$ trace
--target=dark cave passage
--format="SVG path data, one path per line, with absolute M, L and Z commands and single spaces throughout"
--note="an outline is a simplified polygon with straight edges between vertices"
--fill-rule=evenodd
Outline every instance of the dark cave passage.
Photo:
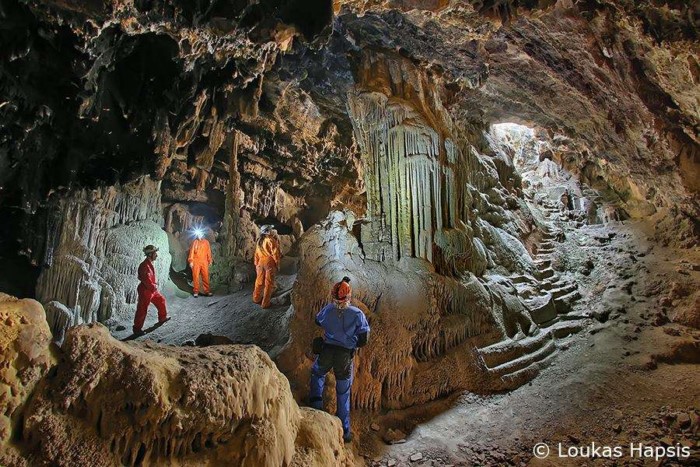
M 281 16 L 285 23 L 293 24 L 298 27 L 307 40 L 312 40 L 326 28 L 332 22 L 333 16 L 333 0 L 291 0 L 286 3 L 282 9 Z

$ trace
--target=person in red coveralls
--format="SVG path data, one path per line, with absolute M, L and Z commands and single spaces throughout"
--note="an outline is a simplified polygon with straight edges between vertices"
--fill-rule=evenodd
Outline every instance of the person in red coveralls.
M 157 257 L 158 248 L 152 245 L 148 245 L 142 250 L 147 257 L 140 265 L 138 269 L 138 278 L 140 282 L 137 289 L 138 295 L 138 299 L 137 308 L 134 320 L 133 331 L 133 335 L 143 335 L 144 333 L 142 329 L 146 316 L 149 304 L 153 303 L 156 307 L 158 311 L 158 325 L 162 324 L 168 320 L 165 297 L 158 290 L 153 262 Z

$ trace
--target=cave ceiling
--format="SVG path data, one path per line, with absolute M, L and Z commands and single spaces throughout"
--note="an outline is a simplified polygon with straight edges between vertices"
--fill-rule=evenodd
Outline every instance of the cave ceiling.
M 490 123 L 516 122 L 543 129 L 569 144 L 559 160 L 588 182 L 610 186 L 624 202 L 634 198 L 640 214 L 661 206 L 671 207 L 697 220 L 699 117 L 697 20 L 699 9 L 684 2 L 580 1 L 458 1 L 436 0 L 343 1 L 31 1 L 1 0 L 2 43 L 0 173 L 4 209 L 32 213 L 41 208 L 49 192 L 65 188 L 124 182 L 146 173 L 163 180 L 163 201 L 223 204 L 232 147 L 236 145 L 243 193 L 259 193 L 258 199 L 243 199 L 243 206 L 257 218 L 280 217 L 274 201 L 280 190 L 298 205 L 314 205 L 316 211 L 298 215 L 311 225 L 334 207 L 348 207 L 361 213 L 365 206 L 361 155 L 353 136 L 347 94 L 353 90 L 378 92 L 417 110 L 430 127 L 443 135 L 458 133 L 483 150 L 482 130 Z

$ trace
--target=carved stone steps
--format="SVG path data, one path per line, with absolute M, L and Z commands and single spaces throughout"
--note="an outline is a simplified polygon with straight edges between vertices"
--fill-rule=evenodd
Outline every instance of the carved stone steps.
M 574 283 L 569 283 L 556 289 L 551 290 L 550 292 L 553 296 L 555 300 L 564 296 L 572 292 L 577 290 L 577 285 Z
M 553 339 L 550 339 L 539 349 L 531 353 L 527 353 L 515 359 L 489 369 L 490 372 L 500 377 L 517 372 L 527 367 L 536 362 L 543 360 L 548 356 L 556 351 L 556 345 Z
M 558 352 L 553 352 L 545 357 L 544 359 L 534 362 L 525 368 L 509 374 L 502 376 L 501 379 L 508 387 L 513 388 L 521 386 L 535 378 L 542 370 L 552 363 Z
M 567 294 L 554 299 L 554 303 L 558 314 L 562 314 L 567 313 L 572 309 L 573 303 L 580 299 L 581 296 L 577 289 Z
M 539 295 L 539 292 L 536 287 L 531 284 L 515 284 L 516 289 L 520 298 L 524 300 L 529 299 L 536 295 Z
M 558 317 L 560 321 L 578 321 L 588 319 L 591 317 L 574 312 L 570 312 L 568 313 L 559 315 Z
M 514 275 L 509 277 L 509 278 L 513 284 L 533 284 L 537 282 L 536 279 L 530 276 L 526 275 Z
M 540 324 L 551 320 L 555 318 L 557 314 L 557 312 L 552 295 L 548 293 L 547 294 L 529 300 L 525 300 L 524 303 L 528 309 L 531 317 L 534 322 L 539 325 Z
M 537 276 L 538 275 L 540 279 L 547 279 L 555 276 L 556 272 L 550 267 L 548 267 L 538 272 Z
M 530 353 L 536 352 L 551 341 L 551 334 L 541 331 L 536 335 L 515 341 L 511 340 L 503 341 L 477 350 L 484 361 L 487 368 L 494 368 L 521 357 Z
M 573 334 L 577 333 L 583 329 L 584 323 L 580 320 L 562 320 L 562 316 L 559 316 L 559 321 L 553 324 L 545 330 L 552 335 L 555 339 L 561 339 Z

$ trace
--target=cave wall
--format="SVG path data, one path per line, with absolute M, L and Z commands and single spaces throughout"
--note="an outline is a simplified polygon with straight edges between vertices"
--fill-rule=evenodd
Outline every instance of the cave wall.
M 487 372 L 474 350 L 523 333 L 536 333 L 537 329 L 513 289 L 496 285 L 497 276 L 478 278 L 470 273 L 457 280 L 437 273 L 430 263 L 420 258 L 405 257 L 398 261 L 373 261 L 366 257 L 351 229 L 355 216 L 350 212 L 335 211 L 325 220 L 305 233 L 298 246 L 300 268 L 292 295 L 293 317 L 290 327 L 292 338 L 289 345 L 277 359 L 278 365 L 289 378 L 296 397 L 301 401 L 306 397 L 313 356 L 310 352 L 312 338 L 321 333 L 320 328 L 309 325 L 323 306 L 330 301 L 330 287 L 344 276 L 350 277 L 353 290 L 353 303 L 365 312 L 371 327 L 370 345 L 359 350 L 355 359 L 355 376 L 352 405 L 358 409 L 374 411 L 390 408 L 402 408 L 430 401 L 459 389 L 482 391 L 503 389 L 503 381 Z M 326 402 L 332 407 L 334 399 L 332 384 L 327 384 Z
M 3 137 L 0 146 L 3 194 L 0 209 L 12 220 L 3 230 L 2 250 L 26 255 L 36 266 L 44 260 L 31 243 L 45 230 L 29 219 L 45 210 L 48 193 L 63 186 L 74 189 L 127 183 L 147 173 L 161 181 L 164 204 L 188 211 L 185 217 L 204 219 L 222 254 L 216 282 L 228 283 L 237 257 L 249 258 L 253 224 L 274 223 L 297 234 L 325 217 L 332 209 L 351 208 L 361 217 L 370 206 L 367 245 L 377 240 L 375 257 L 381 257 L 382 241 L 392 243 L 391 255 L 414 254 L 448 265 L 468 253 L 471 234 L 459 225 L 481 201 L 484 189 L 513 208 L 516 199 L 476 173 L 492 172 L 474 155 L 492 153 L 481 134 L 489 123 L 512 121 L 531 124 L 573 142 L 560 160 L 572 173 L 616 193 L 620 212 L 636 218 L 659 211 L 662 218 L 683 225 L 683 245 L 692 245 L 697 233 L 697 99 L 693 91 L 697 81 L 696 9 L 686 5 L 657 6 L 654 2 L 503 2 L 345 1 L 327 2 L 304 10 L 299 2 L 270 1 L 257 4 L 158 2 L 2 2 L 3 39 L 8 45 L 2 56 L 1 90 L 8 98 L 1 111 Z M 427 191 L 413 194 L 410 207 L 397 207 L 395 220 L 377 228 L 378 218 L 389 215 L 387 199 L 401 187 L 382 190 L 370 185 L 366 168 L 385 160 L 365 135 L 386 132 L 384 149 L 393 140 L 405 139 L 406 133 L 428 139 L 419 147 L 438 147 L 431 159 L 444 171 L 432 185 L 444 213 L 418 214 L 427 204 Z M 390 120 L 403 113 L 406 122 L 372 121 L 367 111 L 348 102 L 348 92 L 358 104 L 375 92 L 386 97 Z M 492 204 L 490 224 L 508 223 L 508 233 L 517 237 L 524 229 Z M 173 254 L 186 248 L 186 231 L 170 230 Z M 517 179 L 499 181 L 506 190 L 517 189 Z M 463 174 L 462 160 L 472 165 Z M 174 265 L 182 267 L 181 252 Z
M 406 59 L 391 53 L 368 52 L 364 55 L 357 72 L 358 82 L 354 91 L 348 94 L 348 107 L 364 163 L 364 177 L 367 194 L 367 213 L 361 229 L 362 246 L 368 257 L 378 261 L 415 257 L 425 259 L 437 267 L 438 273 L 453 274 L 469 271 L 481 276 L 488 262 L 483 240 L 493 245 L 502 245 L 501 238 L 521 236 L 532 228 L 519 218 L 520 214 L 504 209 L 504 204 L 514 211 L 519 209 L 512 162 L 506 160 L 498 167 L 494 152 L 477 129 L 459 132 L 449 112 L 443 105 L 438 91 L 424 72 Z M 532 265 L 526 253 L 509 272 L 531 272 Z M 509 248 L 497 248 L 493 252 L 500 256 Z M 478 152 L 476 145 L 485 147 L 485 155 Z M 482 234 L 482 220 L 489 225 Z
M 341 10 L 347 36 L 359 47 L 394 51 L 425 70 L 456 122 L 471 124 L 512 122 L 545 129 L 551 138 L 562 137 L 570 141 L 560 163 L 586 183 L 611 192 L 619 199 L 614 206 L 626 216 L 643 219 L 657 212 L 659 218 L 683 227 L 668 234 L 659 229 L 658 239 L 688 247 L 695 244 L 698 234 L 698 192 L 696 186 L 698 164 L 697 101 L 698 63 L 698 6 L 677 2 L 671 3 L 619 1 L 585 2 L 460 2 L 446 7 L 428 2 L 378 2 L 348 1 Z
M 144 256 L 141 248 L 151 243 L 160 249 L 155 265 L 159 288 L 169 282 L 170 260 L 167 235 L 162 229 L 160 182 L 145 177 L 133 183 L 91 190 L 85 189 L 55 196 L 50 203 L 43 263 L 36 290 L 37 299 L 47 307 L 47 317 L 57 339 L 61 341 L 65 327 L 98 321 L 103 322 L 112 317 L 131 316 L 136 303 L 137 269 Z
M 361 380 L 369 395 L 356 403 L 363 407 L 400 406 L 468 386 L 478 371 L 466 349 L 532 330 L 506 277 L 535 271 L 525 245 L 538 226 L 522 197 L 522 181 L 488 136 L 489 124 L 509 121 L 541 128 L 554 142 L 552 159 L 593 187 L 610 192 L 615 209 L 634 218 L 659 214 L 660 235 L 681 239 L 684 247 L 698 244 L 697 8 L 679 3 L 616 1 L 449 2 L 421 0 L 334 1 L 320 3 L 317 9 L 294 2 L 95 2 L 2 0 L 2 90 L 9 98 L 0 108 L 1 208 L 9 220 L 4 248 L 18 249 L 38 266 L 49 264 L 38 289 L 51 313 L 65 317 L 79 306 L 86 320 L 108 316 L 97 297 L 110 288 L 83 277 L 103 277 L 98 254 L 88 248 L 79 261 L 64 253 L 70 288 L 50 278 L 52 261 L 46 246 L 58 239 L 68 245 L 79 229 L 67 226 L 65 240 L 51 231 L 52 190 L 70 194 L 61 213 L 82 212 L 91 193 L 106 193 L 149 174 L 159 185 L 160 206 L 148 214 L 157 226 L 162 216 L 177 269 L 181 267 L 189 226 L 200 221 L 210 228 L 220 256 L 217 282 L 231 281 L 237 261 L 250 259 L 257 224 L 274 223 L 301 242 L 299 248 L 322 256 L 306 255 L 293 301 L 298 339 L 288 352 L 295 357 L 305 352 L 310 317 L 327 298 L 327 287 L 347 272 L 361 278 L 364 268 L 372 272 L 358 288 L 360 303 L 387 318 L 377 329 L 380 337 L 405 317 L 387 313 L 372 282 L 377 277 L 411 277 L 425 297 L 415 305 L 399 355 L 409 371 L 399 375 L 389 368 L 398 363 L 376 360 L 383 371 L 374 374 L 371 362 Z M 439 388 L 416 383 L 444 377 L 449 383 Z M 399 313 L 407 307 L 397 297 L 387 304 Z M 344 210 L 344 220 L 324 221 L 335 210 Z M 451 376 L 450 364 L 470 367 Z M 405 381 L 413 381 L 426 397 L 412 391 Z M 94 239 L 105 237 L 108 227 L 99 227 Z M 288 371 L 302 376 L 305 363 Z M 329 240 L 324 232 L 345 227 Z M 456 308 L 439 297 L 455 297 Z M 359 228 L 359 243 L 350 236 Z
M 21 300 L 0 292 L 0 318 L 3 324 L 0 334 L 0 385 L 2 392 L 0 399 L 0 462 L 4 465 L 22 465 L 21 452 L 14 443 L 16 433 L 20 433 L 25 405 L 41 381 L 56 362 L 56 357 L 49 348 L 52 337 L 41 305 L 36 301 L 27 299 Z
M 33 217 L 48 217 L 50 192 L 124 185 L 146 174 L 160 181 L 165 220 L 177 218 L 178 222 L 165 222 L 177 271 L 183 271 L 183 253 L 190 240 L 187 227 L 196 221 L 209 228 L 217 259 L 213 275 L 215 284 L 232 285 L 236 261 L 251 260 L 256 224 L 272 223 L 291 242 L 306 228 L 325 216 L 334 204 L 362 206 L 358 179 L 359 161 L 347 132 L 338 128 L 347 125 L 334 102 L 322 102 L 328 91 L 312 91 L 310 82 L 328 77 L 299 78 L 316 58 L 306 45 L 292 46 L 318 36 L 331 21 L 329 5 L 300 14 L 301 2 L 268 2 L 253 5 L 191 4 L 184 2 L 123 2 L 87 4 L 4 0 L 0 18 L 8 47 L 2 56 L 1 90 L 10 98 L 2 107 L 3 134 L 0 156 L 3 194 L 0 207 L 12 221 L 3 230 L 2 252 L 26 256 L 36 268 L 46 261 L 37 245 L 45 242 L 45 226 Z M 346 63 L 324 73 L 346 74 Z M 316 62 L 312 67 L 320 71 L 325 65 Z

